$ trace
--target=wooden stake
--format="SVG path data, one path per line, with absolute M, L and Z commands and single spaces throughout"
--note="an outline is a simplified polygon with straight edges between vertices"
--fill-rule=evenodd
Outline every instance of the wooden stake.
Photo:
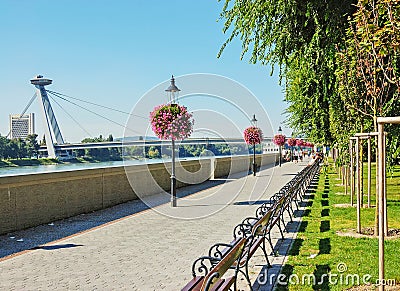
M 360 140 L 357 136 L 356 141 L 356 163 L 357 183 L 357 229 L 357 233 L 361 233 L 361 185 L 361 179 L 360 160 Z
M 377 192 L 378 197 L 379 217 L 379 229 L 378 233 L 379 237 L 378 239 L 379 251 L 379 278 L 380 282 L 379 287 L 379 291 L 383 291 L 384 289 L 383 281 L 385 277 L 384 262 L 384 195 L 385 197 L 384 190 L 385 190 L 384 185 L 384 181 L 386 177 L 385 168 L 384 143 L 384 126 L 382 123 L 378 123 L 378 157 L 379 161 L 378 170 L 378 194 Z
M 353 200 L 355 184 L 354 181 L 354 166 L 353 149 L 353 142 L 350 138 L 349 146 L 350 156 L 350 194 L 351 206 L 353 206 Z
M 386 137 L 384 133 L 383 140 L 383 150 L 384 160 L 383 169 L 385 174 L 385 178 L 383 181 L 384 192 L 383 202 L 384 220 L 384 236 L 387 236 L 388 234 L 388 230 L 387 211 L 387 202 L 386 175 Z
M 367 207 L 370 208 L 371 206 L 371 138 L 368 138 L 367 142 L 368 148 L 368 184 L 367 189 L 368 187 L 368 198 L 367 196 L 368 202 Z
M 364 154 L 363 147 L 364 140 L 361 138 L 359 138 L 359 142 L 360 160 L 360 175 L 359 173 L 360 181 L 359 183 L 360 187 L 360 195 L 359 193 L 360 199 L 360 204 L 361 208 L 363 207 L 364 203 L 364 182 L 363 175 L 364 171 L 363 158 Z

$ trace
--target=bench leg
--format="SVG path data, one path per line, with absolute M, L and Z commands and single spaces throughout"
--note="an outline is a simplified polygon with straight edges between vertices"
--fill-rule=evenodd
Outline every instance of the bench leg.
M 291 206 L 289 205 L 287 209 L 287 211 L 289 215 L 290 219 L 290 222 L 293 222 L 292 215 L 290 211 L 291 210 Z M 285 228 L 286 230 L 286 227 Z
M 249 286 L 250 290 L 254 290 L 252 289 L 252 285 L 249 277 L 248 266 L 248 260 L 245 265 L 245 271 L 239 270 L 244 276 L 246 279 Z M 235 287 L 235 291 L 237 290 Z
M 265 257 L 267 262 L 267 268 L 271 268 L 272 266 L 269 261 L 268 256 L 266 250 L 265 242 L 265 238 L 264 237 L 262 244 L 262 246 L 261 246 Z
M 270 232 L 269 231 L 268 236 L 269 236 L 268 241 L 270 245 L 272 252 L 274 255 L 274 256 L 278 256 L 277 255 L 272 244 L 272 241 Z
M 282 229 L 280 225 L 280 221 L 278 220 L 277 224 L 281 234 L 282 240 L 284 240 L 284 237 Z M 282 217 L 283 224 L 284 222 L 283 218 Z M 286 230 L 285 224 L 284 223 L 285 230 Z
M 280 219 L 278 219 L 278 226 L 281 231 L 280 221 L 281 223 L 282 221 L 284 228 L 284 229 L 287 233 L 288 232 L 286 226 L 283 216 L 283 212 Z

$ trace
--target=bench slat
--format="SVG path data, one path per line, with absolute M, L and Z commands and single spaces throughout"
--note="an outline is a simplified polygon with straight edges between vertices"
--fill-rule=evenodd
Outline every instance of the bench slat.
M 197 276 L 187 283 L 187 285 L 180 291 L 189 291 L 200 290 L 202 281 L 204 280 L 204 276 Z
M 223 282 L 217 287 L 218 286 L 214 286 L 210 291 L 224 290 L 223 291 L 229 290 L 230 287 L 230 285 L 231 287 L 235 280 L 235 277 L 230 277 L 223 280 L 220 280 Z

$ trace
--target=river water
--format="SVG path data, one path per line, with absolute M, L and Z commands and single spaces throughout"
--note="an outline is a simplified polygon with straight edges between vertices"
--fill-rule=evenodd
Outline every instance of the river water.
M 137 160 L 117 161 L 113 161 L 94 163 L 75 163 L 59 164 L 47 165 L 27 166 L 5 167 L 0 168 L 0 177 L 9 176 L 23 175 L 39 173 L 44 173 L 64 171 L 71 171 L 85 169 L 99 168 L 110 167 L 114 167 L 128 165 L 147 164 L 154 163 L 158 163 L 164 161 L 161 159 L 151 159 L 147 160 Z
M 171 159 L 145 159 L 141 160 L 137 160 L 115 161 L 102 162 L 94 163 L 76 163 L 58 164 L 48 165 L 26 166 L 4 167 L 0 167 L 0 177 L 10 176 L 25 175 L 39 173 L 44 173 L 66 171 L 72 171 L 85 169 L 89 169 L 109 167 L 127 166 L 131 165 L 150 164 L 156 163 L 167 162 L 171 161 Z M 191 160 L 206 159 L 211 157 L 191 157 L 189 158 L 182 158 L 178 160 Z

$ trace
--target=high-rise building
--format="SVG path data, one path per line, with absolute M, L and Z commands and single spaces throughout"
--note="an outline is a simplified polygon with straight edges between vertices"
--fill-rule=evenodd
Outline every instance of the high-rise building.
M 17 138 L 21 138 L 25 139 L 29 134 L 34 134 L 35 129 L 34 128 L 34 113 L 29 113 L 31 114 L 26 114 L 22 115 L 18 114 L 10 114 L 10 138 L 12 139 Z

